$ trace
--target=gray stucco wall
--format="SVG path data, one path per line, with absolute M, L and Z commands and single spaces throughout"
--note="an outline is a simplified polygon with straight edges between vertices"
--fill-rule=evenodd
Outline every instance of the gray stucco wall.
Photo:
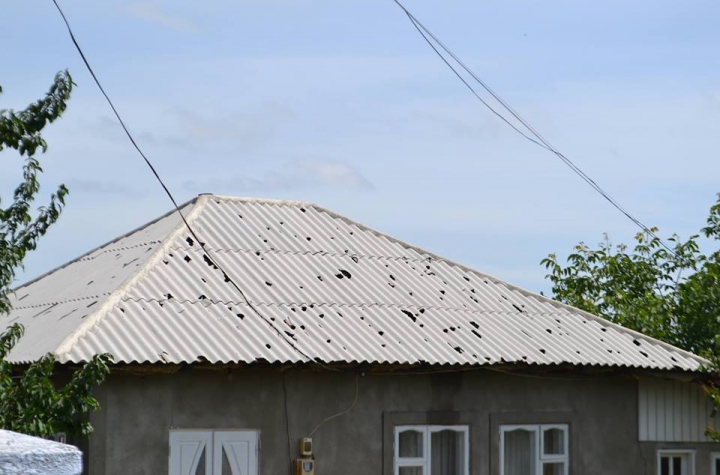
M 326 423 L 313 437 L 317 474 L 369 475 L 392 474 L 392 426 L 399 424 L 469 424 L 472 475 L 498 475 L 499 424 L 567 423 L 570 427 L 570 458 L 572 475 L 655 474 L 656 449 L 690 447 L 696 450 L 696 475 L 709 474 L 710 452 L 720 450 L 720 445 L 708 443 L 689 444 L 639 443 L 637 437 L 637 380 L 627 376 L 594 376 L 574 380 L 515 376 L 482 370 L 457 373 L 440 373 L 432 375 L 384 375 L 369 373 L 359 379 L 359 400 L 351 413 Z M 103 409 L 90 418 L 95 428 L 89 447 L 89 474 L 94 475 L 154 475 L 168 473 L 168 437 L 170 428 L 255 429 L 260 431 L 260 473 L 264 475 L 289 474 L 288 439 L 286 435 L 282 372 L 270 370 L 239 370 L 232 373 L 205 370 L 190 370 L 178 373 L 145 375 L 113 374 L 97 393 Z M 291 455 L 297 457 L 297 439 L 307 435 L 322 419 L 348 407 L 356 394 L 354 374 L 290 370 L 286 375 Z

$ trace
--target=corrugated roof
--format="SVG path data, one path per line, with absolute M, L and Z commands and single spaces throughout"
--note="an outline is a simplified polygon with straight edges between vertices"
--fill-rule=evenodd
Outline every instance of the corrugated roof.
M 63 362 L 82 362 L 103 351 L 113 354 L 117 363 L 183 363 L 205 361 L 216 363 L 303 362 L 306 356 L 325 363 L 362 363 L 484 365 L 500 363 L 600 365 L 669 370 L 697 371 L 703 360 L 691 354 L 547 298 L 523 290 L 380 233 L 317 206 L 299 202 L 261 200 L 204 195 L 184 206 L 184 213 L 212 255 L 243 290 L 265 320 L 257 316 L 205 256 L 174 213 L 169 214 L 19 288 L 13 300 L 14 309 L 2 323 L 19 322 L 26 326 L 26 335 L 11 354 L 12 361 L 29 361 L 51 351 Z

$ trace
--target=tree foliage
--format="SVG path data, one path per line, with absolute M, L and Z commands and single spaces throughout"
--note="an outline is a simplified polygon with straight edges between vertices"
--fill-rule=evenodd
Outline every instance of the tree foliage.
M 39 174 L 43 172 L 35 154 L 47 151 L 47 144 L 41 134 L 44 127 L 59 118 L 65 110 L 74 84 L 67 71 L 58 73 L 48 93 L 42 98 L 20 111 L 0 110 L 0 150 L 13 149 L 24 159 L 22 179 L 7 204 L 0 199 L 0 315 L 7 313 L 11 307 L 9 296 L 12 283 L 28 252 L 36 249 L 39 240 L 58 219 L 64 206 L 68 189 L 62 184 L 51 194 L 48 203 L 33 210 L 34 203 L 40 190 Z M 6 357 L 23 334 L 24 328 L 16 323 L 0 334 L 0 424 L 2 428 L 39 436 L 48 436 L 58 432 L 64 432 L 70 435 L 88 434 L 92 429 L 84 417 L 87 412 L 98 408 L 98 403 L 92 396 L 92 388 L 102 382 L 108 374 L 109 355 L 98 355 L 80 369 L 74 372 L 66 384 L 59 384 L 55 375 L 56 361 L 53 355 L 49 354 L 39 360 L 20 367 L 6 362 Z
M 717 247 L 720 242 L 720 195 L 717 202 L 711 207 L 706 226 L 697 234 L 684 241 L 675 235 L 669 239 L 672 252 L 664 248 L 660 240 L 647 233 L 637 233 L 633 249 L 623 244 L 613 245 L 607 236 L 595 250 L 580 242 L 568 257 L 565 265 L 560 263 L 554 253 L 541 261 L 548 271 L 547 278 L 551 281 L 554 298 L 627 327 L 701 355 L 710 356 L 718 353 L 718 334 L 720 330 L 720 249 L 708 254 L 701 252 L 699 241 L 701 235 L 710 240 L 712 246 Z
M 633 247 L 612 244 L 607 235 L 595 250 L 580 242 L 562 265 L 555 254 L 551 254 L 541 262 L 548 271 L 547 278 L 551 281 L 554 298 L 632 329 L 708 358 L 716 372 L 720 365 L 720 230 L 720 194 L 717 201 L 710 209 L 706 224 L 699 233 L 683 241 L 676 234 L 669 239 L 671 251 L 665 248 L 658 238 L 649 233 L 637 233 Z M 716 407 L 720 407 L 720 391 L 711 384 L 705 387 Z M 701 238 L 707 239 L 705 246 L 715 250 L 706 254 L 700 250 Z M 709 428 L 709 435 L 720 441 L 720 434 Z

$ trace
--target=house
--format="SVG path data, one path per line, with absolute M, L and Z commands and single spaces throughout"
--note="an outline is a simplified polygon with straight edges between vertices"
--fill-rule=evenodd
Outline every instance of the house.
M 90 475 L 268 475 L 298 473 L 358 475 L 609 475 L 720 475 L 720 445 L 705 438 L 704 427 L 714 423 L 712 407 L 696 383 L 705 378 L 700 357 L 437 256 L 311 204 L 202 195 L 181 207 L 197 238 L 191 234 L 174 211 L 16 289 L 12 312 L 3 318 L 3 325 L 20 322 L 27 332 L 10 356 L 13 362 L 29 362 L 50 351 L 69 369 L 99 353 L 111 353 L 116 361 L 109 379 L 96 391 L 102 408 L 89 416 L 95 429 L 89 441 L 80 441 Z

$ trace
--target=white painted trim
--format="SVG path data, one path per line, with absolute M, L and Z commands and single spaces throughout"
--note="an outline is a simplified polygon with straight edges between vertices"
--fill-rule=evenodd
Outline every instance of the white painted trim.
M 656 474 L 661 475 L 661 458 L 664 456 L 673 456 L 677 455 L 682 456 L 686 456 L 688 461 L 688 469 L 689 473 L 683 474 L 672 474 L 675 475 L 695 475 L 695 460 L 696 450 L 686 449 L 658 449 L 656 456 Z

